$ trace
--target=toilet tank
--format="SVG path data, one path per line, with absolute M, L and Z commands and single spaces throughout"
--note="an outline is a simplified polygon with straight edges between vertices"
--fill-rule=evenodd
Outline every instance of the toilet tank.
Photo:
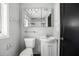
M 35 38 L 24 38 L 25 44 L 26 47 L 29 48 L 34 48 L 35 46 Z

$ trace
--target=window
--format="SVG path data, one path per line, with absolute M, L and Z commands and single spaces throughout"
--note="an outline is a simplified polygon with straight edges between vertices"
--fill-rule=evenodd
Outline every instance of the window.
M 8 4 L 4 3 L 1 3 L 0 6 L 0 39 L 4 38 L 8 38 L 9 36 L 9 25 L 8 27 L 9 23 L 9 19 L 7 18 L 9 18 L 8 16 L 9 12 L 8 11 L 9 7 L 8 9 Z

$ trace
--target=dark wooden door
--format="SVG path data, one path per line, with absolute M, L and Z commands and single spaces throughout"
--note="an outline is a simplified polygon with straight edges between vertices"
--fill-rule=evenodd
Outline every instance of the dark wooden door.
M 63 3 L 65 4 L 61 3 L 60 6 L 60 10 L 61 16 L 60 14 L 61 22 L 61 39 L 60 43 L 61 41 L 60 48 L 61 46 L 60 51 L 60 55 L 63 56 L 79 56 L 79 4 L 75 3 Z M 63 39 L 62 40 L 62 38 L 63 38 Z

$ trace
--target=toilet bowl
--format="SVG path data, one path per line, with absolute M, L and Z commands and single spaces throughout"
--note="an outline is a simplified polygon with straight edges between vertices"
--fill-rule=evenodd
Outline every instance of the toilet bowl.
M 32 48 L 26 48 L 21 52 L 20 56 L 33 56 L 33 52 Z
M 20 53 L 20 56 L 33 56 L 33 49 L 35 46 L 35 38 L 26 38 L 24 39 L 26 48 Z

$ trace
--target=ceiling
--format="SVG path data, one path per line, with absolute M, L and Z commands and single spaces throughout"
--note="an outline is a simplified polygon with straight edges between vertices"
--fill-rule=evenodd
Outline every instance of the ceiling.
M 33 8 L 31 9 L 26 9 L 26 12 L 29 17 L 34 18 L 43 18 L 48 16 L 51 12 L 51 8 Z

